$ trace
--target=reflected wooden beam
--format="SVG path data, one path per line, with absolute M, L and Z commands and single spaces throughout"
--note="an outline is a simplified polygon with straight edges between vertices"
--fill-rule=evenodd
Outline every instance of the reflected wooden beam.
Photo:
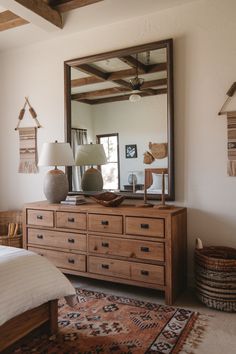
M 44 19 L 52 24 L 57 27 L 62 28 L 63 26 L 61 14 L 56 10 L 52 8 L 45 1 L 41 0 L 13 0 L 17 3 L 23 6 L 27 9 L 33 12 Z
M 112 81 L 122 79 L 129 78 L 135 75 L 137 71 L 133 68 L 131 69 L 119 70 L 119 71 L 108 73 L 108 77 L 107 77 L 106 81 Z M 90 76 L 84 78 L 72 80 L 72 87 L 77 87 L 86 85 L 99 83 L 105 81 L 100 77 L 94 76 Z M 165 63 L 159 63 L 161 64 L 157 64 L 148 66 L 148 69 L 147 73 L 153 73 L 165 71 L 167 70 L 167 64 Z M 77 67 L 73 67 L 78 69 L 80 69 Z M 140 70 L 139 73 L 141 74 Z
M 6 10 L 8 11 L 1 12 L 0 15 L 0 31 L 2 31 L 20 26 L 27 24 L 28 24 L 28 21 L 27 21 L 11 12 L 11 11 Z
M 120 93 L 123 93 L 129 91 L 127 88 L 121 87 L 112 87 L 114 88 L 110 88 L 101 90 L 92 91 L 83 93 L 74 94 L 71 96 L 72 100 L 77 100 L 93 98 L 104 96 L 112 95 Z M 130 90 L 131 92 L 131 89 Z
M 103 98 L 97 99 L 90 99 L 92 100 L 87 99 L 87 100 L 83 98 L 82 100 L 73 98 L 74 96 L 73 94 L 70 99 L 85 103 L 93 105 L 96 104 L 108 103 L 113 102 L 129 100 L 130 94 L 126 94 L 128 95 L 122 95 L 110 97 Z M 143 91 L 138 94 L 142 97 L 144 97 L 156 95 L 167 94 L 167 89 L 156 89 L 158 90 L 153 90 L 152 93 Z
M 75 68 L 88 74 L 90 74 L 94 75 L 94 76 L 104 80 L 105 81 L 106 81 L 109 75 L 109 73 L 106 73 L 92 66 L 87 64 L 83 64 L 76 67 Z
M 105 89 L 101 89 L 92 91 L 74 94 L 71 96 L 72 100 L 77 100 L 94 98 L 103 96 L 107 96 L 116 94 L 121 93 L 127 93 L 133 91 L 128 83 L 128 87 L 114 87 Z M 142 86 L 142 91 L 144 88 L 145 92 L 147 92 L 152 95 L 152 94 L 156 94 L 156 90 L 152 88 L 155 87 L 167 85 L 167 79 L 160 79 L 158 80 L 152 80 L 145 82 Z
M 55 8 L 62 13 L 63 12 L 65 12 L 69 11 L 82 7 L 94 4 L 95 3 L 103 1 L 104 0 L 53 0 L 49 1 L 50 6 L 54 7 Z
M 140 61 L 129 55 L 128 56 L 124 56 L 119 58 L 118 59 L 135 69 L 138 68 L 139 72 L 142 73 L 146 73 L 148 68 L 149 67 L 142 63 Z
M 95 84 L 99 83 L 104 82 L 104 80 L 100 78 L 94 76 L 91 76 L 87 77 L 79 79 L 75 79 L 71 80 L 71 87 L 78 87 L 86 85 Z
M 167 63 L 157 63 L 159 64 L 155 64 L 149 65 L 146 73 L 153 73 L 157 72 L 166 71 L 167 69 Z

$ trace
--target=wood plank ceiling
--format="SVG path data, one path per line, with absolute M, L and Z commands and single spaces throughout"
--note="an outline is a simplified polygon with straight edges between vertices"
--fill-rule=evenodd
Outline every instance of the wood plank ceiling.
M 62 13 L 69 11 L 99 2 L 105 0 L 33 0 L 15 0 L 15 2 L 23 6 L 29 10 L 35 13 L 59 28 L 63 28 L 63 22 Z M 16 14 L 8 10 L 0 12 L 0 31 L 8 30 L 12 28 L 28 24 L 29 22 L 24 19 Z

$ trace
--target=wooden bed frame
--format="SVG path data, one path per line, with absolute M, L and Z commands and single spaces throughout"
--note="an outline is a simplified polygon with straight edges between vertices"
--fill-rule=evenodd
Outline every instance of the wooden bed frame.
M 153 182 L 152 173 L 158 174 L 162 174 L 164 172 L 166 174 L 168 174 L 168 168 L 148 168 L 146 169 L 145 170 L 145 187 L 148 188 L 152 185 Z
M 18 341 L 22 339 L 34 330 L 39 328 L 44 325 L 46 325 L 50 333 L 51 334 L 55 334 L 58 329 L 58 300 L 52 300 L 36 308 L 27 311 L 11 319 L 5 323 L 0 327 L 0 353 L 11 353 L 9 346 L 10 347 Z

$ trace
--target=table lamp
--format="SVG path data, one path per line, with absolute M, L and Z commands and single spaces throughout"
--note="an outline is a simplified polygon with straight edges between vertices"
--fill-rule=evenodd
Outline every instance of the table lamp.
M 55 168 L 47 173 L 44 180 L 44 193 L 47 199 L 51 203 L 59 203 L 63 200 L 65 200 L 69 190 L 69 186 L 67 177 L 63 171 L 58 169 L 57 166 L 70 166 L 75 165 L 73 154 L 72 150 L 69 143 L 59 143 L 56 141 L 53 143 L 44 143 L 42 149 L 39 160 L 38 165 L 41 166 L 55 166 Z
M 107 160 L 103 145 L 101 144 L 94 144 L 90 143 L 92 144 L 87 144 L 79 145 L 76 156 L 76 165 L 81 166 L 92 166 L 85 171 L 82 177 L 81 183 L 81 187 L 83 191 L 101 191 L 103 188 L 103 180 L 101 172 L 93 167 L 93 165 L 102 165 L 107 163 Z

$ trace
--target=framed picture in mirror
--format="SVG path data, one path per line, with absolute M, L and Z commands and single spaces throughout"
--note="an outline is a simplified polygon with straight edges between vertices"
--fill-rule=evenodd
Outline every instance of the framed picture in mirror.
M 125 154 L 126 158 L 137 158 L 137 145 L 135 144 L 131 144 L 133 145 L 125 145 Z

